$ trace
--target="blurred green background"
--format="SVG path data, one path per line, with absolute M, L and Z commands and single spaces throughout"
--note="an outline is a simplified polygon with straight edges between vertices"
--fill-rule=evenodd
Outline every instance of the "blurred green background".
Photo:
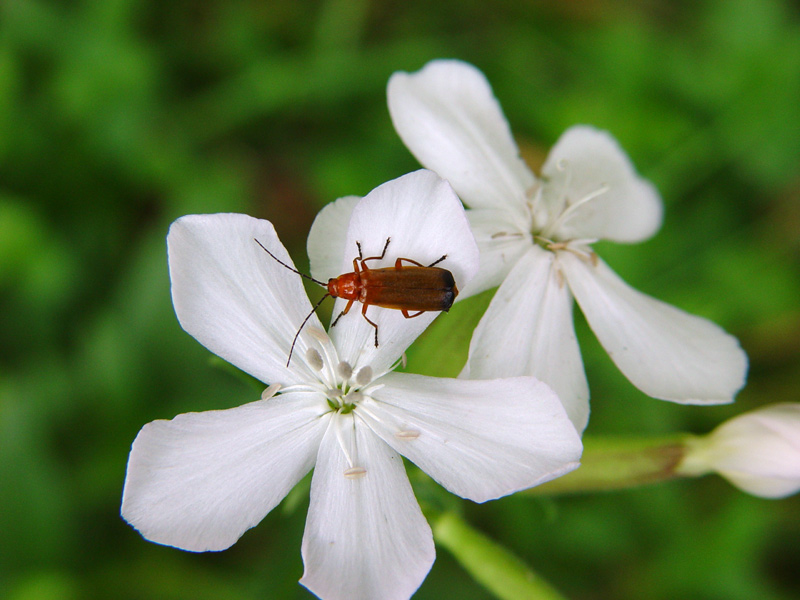
M 254 389 L 211 361 L 209 353 L 180 329 L 171 307 L 164 238 L 171 220 L 187 213 L 238 211 L 271 220 L 300 267 L 306 268 L 305 236 L 318 208 L 342 195 L 363 193 L 418 166 L 392 129 L 385 103 L 386 80 L 395 70 L 416 70 L 432 58 L 457 56 L 485 71 L 531 164 L 537 164 L 564 128 L 584 122 L 612 131 L 643 174 L 657 183 L 666 204 L 665 226 L 653 240 L 632 247 L 598 243 L 597 251 L 634 287 L 717 322 L 739 337 L 751 360 L 749 383 L 732 406 L 709 408 L 680 406 L 646 398 L 618 373 L 579 317 L 577 324 L 593 398 L 588 435 L 705 432 L 729 416 L 767 403 L 798 400 L 800 363 L 800 10 L 787 0 L 667 1 L 625 2 L 610 0 L 464 2 L 399 0 L 260 1 L 4 0 L 0 4 L 0 597 L 12 600 L 310 598 L 297 581 L 302 572 L 300 549 L 307 499 L 280 507 L 227 552 L 197 555 L 148 543 L 118 517 L 129 444 L 145 422 L 187 411 L 234 406 L 255 399 Z M 572 599 L 787 599 L 800 597 L 800 498 L 772 501 L 747 497 L 716 476 L 621 492 L 550 499 L 514 497 L 463 509 L 471 523 L 508 547 Z M 441 549 L 432 571 L 415 599 L 488 599 L 489 595 Z M 443 353 L 439 373 L 457 373 L 470 333 L 448 314 L 449 335 L 462 350 Z M 410 371 L 423 372 L 411 353 Z

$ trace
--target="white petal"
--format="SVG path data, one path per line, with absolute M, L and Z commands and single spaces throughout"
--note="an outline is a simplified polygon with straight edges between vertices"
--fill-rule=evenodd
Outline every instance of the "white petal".
M 340 274 L 353 271 L 353 259 L 358 257 L 357 241 L 361 246 L 364 258 L 380 255 L 390 238 L 383 260 L 371 260 L 366 264 L 370 269 L 393 267 L 399 257 L 411 259 L 427 266 L 446 255 L 446 259 L 435 265 L 451 271 L 459 290 L 474 276 L 478 268 L 478 250 L 463 208 L 449 184 L 430 171 L 419 170 L 386 183 L 374 189 L 353 208 Z M 390 366 L 440 312 L 428 312 L 411 319 L 404 318 L 400 310 L 368 306 L 367 317 L 378 325 L 379 348 L 374 345 L 375 329 L 359 314 L 365 306 L 355 301 L 351 310 L 331 331 L 341 358 L 354 366 L 370 364 L 376 373 Z M 346 306 L 346 300 L 337 299 L 333 314 L 338 315 Z
M 707 437 L 699 439 L 696 447 L 691 446 L 685 461 L 696 471 L 703 472 L 709 469 L 716 471 L 741 489 L 758 496 L 772 498 L 785 497 L 800 490 L 800 404 L 784 403 L 766 407 L 740 415 L 722 424 Z
M 737 391 L 744 385 L 748 360 L 735 338 L 710 321 L 690 314 L 639 292 L 627 285 L 601 260 L 595 266 L 568 252 L 560 252 L 558 259 L 573 293 L 594 332 L 615 363 L 634 385 L 652 397 L 688 404 L 710 404 L 731 402 Z
M 457 300 L 463 299 L 500 285 L 519 258 L 531 247 L 532 241 L 530 232 L 517 226 L 509 217 L 508 212 L 501 210 L 478 209 L 466 211 L 466 213 L 480 252 L 480 265 L 477 274 L 460 292 Z
M 451 492 L 477 502 L 483 502 L 543 483 L 576 468 L 582 451 L 580 439 L 554 392 L 543 383 L 531 377 L 526 377 L 480 381 L 435 378 L 391 372 L 381 379 L 382 387 L 371 394 L 375 401 L 360 405 L 357 411 L 390 446 L 413 462 Z
M 563 220 L 551 237 L 559 240 L 599 238 L 623 242 L 637 242 L 651 237 L 661 225 L 663 208 L 659 194 L 652 184 L 637 175 L 629 159 L 614 138 L 607 133 L 587 126 L 574 126 L 564 133 L 550 152 L 542 170 L 542 177 L 546 182 L 542 189 L 542 199 L 551 218 L 563 210 L 565 200 L 573 205 L 594 195 Z
M 791 478 L 783 474 L 770 477 L 759 475 L 754 475 L 746 472 L 733 470 L 727 471 L 720 468 L 719 473 L 733 484 L 742 490 L 753 495 L 765 498 L 783 498 L 796 493 L 800 490 L 800 476 L 795 475 Z
M 341 268 L 343 256 L 352 254 L 352 249 L 346 247 L 347 233 L 352 211 L 361 198 L 357 196 L 346 196 L 326 205 L 317 215 L 310 230 L 307 242 L 307 251 L 310 262 L 310 268 L 312 276 L 321 281 L 325 282 L 342 274 Z
M 407 600 L 421 584 L 431 567 L 435 557 L 432 533 L 419 508 L 404 470 L 402 459 L 351 414 L 332 422 L 322 442 L 312 481 L 311 500 L 302 547 L 305 570 L 301 583 L 324 600 Z M 346 476 L 346 472 L 355 467 L 364 468 L 363 474 Z M 348 449 L 352 463 L 343 452 L 343 447 Z
M 515 213 L 524 222 L 525 216 L 526 192 L 535 184 L 535 177 L 521 158 L 508 124 L 485 76 L 472 65 L 456 60 L 437 60 L 429 63 L 418 73 L 395 72 L 388 82 L 388 106 L 396 130 L 406 145 L 422 165 L 435 171 L 448 180 L 466 204 L 472 208 L 501 208 Z
M 240 214 L 217 214 L 213 215 L 192 215 L 180 218 L 171 225 L 167 239 L 173 304 L 181 326 L 204 346 L 227 361 L 264 382 L 290 384 L 305 380 L 310 376 L 302 361 L 293 359 L 291 371 L 286 366 L 291 344 L 303 320 L 312 310 L 299 276 L 275 261 L 256 243 L 256 239 L 287 265 L 293 266 L 291 259 L 278 238 L 271 223 Z M 300 335 L 294 354 L 302 358 L 307 347 L 306 336 Z M 321 326 L 316 315 L 312 315 L 307 325 Z
M 318 417 L 326 408 L 324 400 L 315 394 L 288 393 L 228 410 L 181 414 L 170 421 L 158 420 L 145 426 L 134 441 L 129 459 L 123 495 L 121 515 L 149 541 L 193 551 L 223 550 L 234 544 L 245 531 L 258 523 L 313 466 L 317 448 L 324 432 L 324 420 Z
M 571 420 L 580 433 L 587 425 L 589 410 L 589 392 L 582 361 L 573 326 L 572 298 L 562 276 L 554 267 L 554 254 L 534 245 L 516 264 L 498 290 L 473 334 L 470 346 L 468 361 L 461 378 L 486 379 L 527 375 L 535 376 L 550 386 L 562 401 Z

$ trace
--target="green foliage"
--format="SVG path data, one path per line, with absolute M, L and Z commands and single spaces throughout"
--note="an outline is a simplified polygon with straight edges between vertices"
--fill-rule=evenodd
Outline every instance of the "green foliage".
M 492 83 L 527 156 L 535 163 L 566 127 L 581 122 L 609 129 L 665 197 L 667 219 L 657 238 L 635 247 L 604 244 L 597 251 L 635 287 L 716 321 L 739 337 L 751 360 L 750 381 L 733 407 L 690 408 L 645 398 L 617 372 L 582 321 L 577 326 L 593 397 L 590 434 L 703 432 L 733 414 L 770 402 L 796 400 L 800 379 L 800 203 L 800 17 L 790 0 L 622 3 L 317 1 L 313 2 L 188 2 L 23 0 L 0 4 L 0 461 L 0 596 L 15 600 L 93 598 L 309 598 L 298 584 L 305 501 L 292 496 L 292 511 L 277 510 L 224 554 L 194 555 L 147 543 L 118 517 L 128 448 L 142 424 L 181 412 L 233 406 L 258 398 L 258 390 L 208 362 L 208 353 L 179 328 L 171 308 L 164 239 L 170 221 L 187 213 L 238 211 L 270 219 L 300 266 L 305 263 L 305 236 L 318 208 L 340 195 L 361 194 L 418 166 L 392 130 L 385 103 L 385 82 L 394 70 L 415 70 L 434 57 L 459 57 L 481 68 Z M 516 496 L 464 510 L 466 518 L 571 598 L 789 599 L 800 595 L 798 498 L 774 502 L 745 497 L 717 478 L 554 500 Z M 409 371 L 454 376 L 461 370 L 477 306 L 492 294 L 456 305 L 409 352 Z M 442 552 L 416 598 L 486 598 L 487 593 Z

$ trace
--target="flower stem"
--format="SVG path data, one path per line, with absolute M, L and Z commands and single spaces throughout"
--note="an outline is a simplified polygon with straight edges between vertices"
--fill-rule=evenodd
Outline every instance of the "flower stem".
M 584 438 L 584 450 L 579 468 L 561 477 L 523 492 L 530 495 L 549 495 L 622 489 L 668 480 L 685 474 L 678 471 L 679 466 L 686 453 L 687 445 L 692 438 L 690 434 L 676 434 L 668 437 L 658 438 L 640 438 L 588 437 Z
M 565 600 L 562 595 L 508 550 L 474 529 L 459 516 L 452 512 L 447 512 L 432 521 L 435 542 L 450 552 L 467 572 L 497 598 L 503 600 Z

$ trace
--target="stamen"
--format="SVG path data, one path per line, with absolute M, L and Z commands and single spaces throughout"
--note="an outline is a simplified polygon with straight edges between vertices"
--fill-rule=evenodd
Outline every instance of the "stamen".
M 337 372 L 340 378 L 344 381 L 348 381 L 352 377 L 353 371 L 352 367 L 349 363 L 345 361 L 341 361 L 337 366 Z
M 365 477 L 368 471 L 363 467 L 352 467 L 345 470 L 343 474 L 345 478 L 350 479 L 359 479 Z
M 554 264 L 555 268 L 554 269 L 554 273 L 557 283 L 559 289 L 563 289 L 565 282 L 565 277 L 561 266 L 559 262 L 555 260 Z
M 322 361 L 325 368 L 323 373 L 322 378 L 328 385 L 335 385 L 336 381 L 336 377 L 335 368 L 339 361 L 337 353 L 332 341 L 326 332 L 318 327 L 310 326 L 305 329 L 314 339 L 320 343 Z M 316 369 L 320 371 L 323 369 Z
M 264 390 L 261 395 L 261 400 L 266 400 L 272 397 L 282 388 L 281 384 L 273 383 Z
M 324 367 L 324 363 L 322 357 L 318 351 L 313 348 L 309 348 L 306 352 L 306 361 L 313 369 L 317 371 L 321 371 Z
M 367 365 L 359 370 L 356 376 L 356 381 L 357 385 L 362 386 L 367 384 L 372 381 L 373 375 L 373 371 L 371 366 Z
M 345 398 L 348 403 L 353 404 L 357 404 L 363 400 L 364 396 L 360 391 L 354 391 L 348 394 L 347 394 Z
M 415 430 L 406 430 L 402 431 L 395 432 L 395 437 L 400 440 L 405 441 L 415 440 L 420 436 L 420 432 Z
M 567 206 L 561 213 L 542 233 L 543 236 L 549 237 L 573 214 L 576 209 L 590 201 L 602 195 L 610 190 L 610 187 L 606 184 L 602 184 L 600 188 L 590 193 L 576 202 Z M 567 184 L 564 189 L 568 189 Z
M 361 389 L 364 396 L 371 396 L 377 391 L 385 387 L 385 384 L 378 384 L 365 388 Z
M 330 342 L 330 338 L 325 331 L 317 327 L 313 326 L 309 326 L 306 328 L 306 332 L 316 339 L 316 340 L 322 344 L 326 344 Z
M 343 428 L 346 427 L 354 428 L 354 422 L 351 414 L 350 418 L 339 416 L 335 417 L 334 423 L 333 423 L 335 435 L 340 447 L 344 454 L 348 464 L 353 468 L 354 463 L 357 458 L 357 450 L 355 447 L 355 431 L 349 441 L 354 445 L 350 448 L 350 444 L 345 443 Z

